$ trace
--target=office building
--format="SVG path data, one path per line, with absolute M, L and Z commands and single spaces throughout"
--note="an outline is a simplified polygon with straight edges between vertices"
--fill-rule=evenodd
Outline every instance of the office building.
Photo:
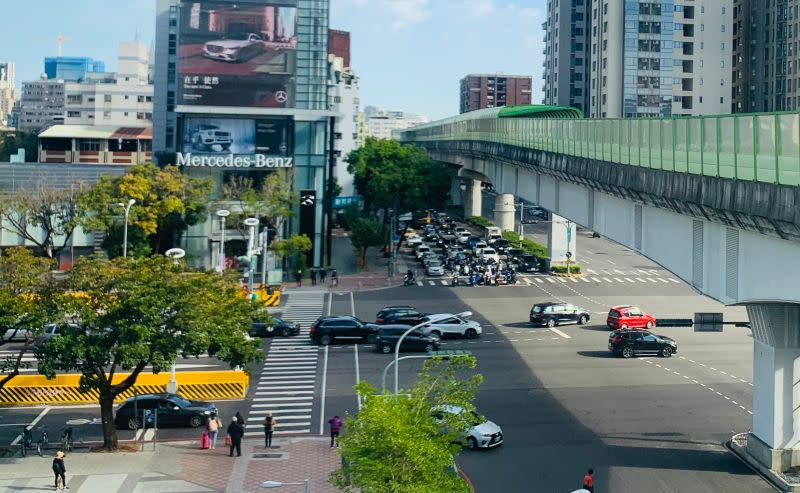
M 37 132 L 55 124 L 64 123 L 65 84 L 64 80 L 54 80 L 42 79 L 37 81 L 23 82 L 19 106 L 18 119 L 16 129 L 27 132 Z
M 527 104 L 531 103 L 532 78 L 528 76 L 497 74 L 469 74 L 460 80 L 460 113 L 468 112 L 486 108 Z
M 328 52 L 338 57 L 342 58 L 344 67 L 349 68 L 351 67 L 351 51 L 350 32 L 331 29 L 329 31 Z
M 350 33 L 331 30 L 329 36 L 329 92 L 330 110 L 336 113 L 334 128 L 335 179 L 341 190 L 340 197 L 355 197 L 355 191 L 352 174 L 348 172 L 346 158 L 357 147 L 358 135 L 359 93 L 358 78 L 349 65 L 350 42 Z
M 11 114 L 16 100 L 15 91 L 15 67 L 14 63 L 8 62 L 0 62 L 0 128 L 6 127 L 10 127 Z
M 732 5 L 726 1 L 698 0 L 674 0 L 668 3 L 627 0 L 615 3 L 605 0 L 552 0 L 546 24 L 545 73 L 545 102 L 578 107 L 578 79 L 582 79 L 588 116 L 597 118 L 701 115 L 728 113 L 731 106 Z M 588 79 L 586 69 L 578 70 L 577 59 L 584 59 L 582 67 L 588 66 Z M 589 38 L 585 44 L 578 35 L 580 31 Z M 567 99 L 564 90 L 575 97 Z M 588 23 L 583 21 L 589 15 Z
M 328 0 L 288 0 L 277 3 L 264 0 L 251 0 L 235 2 L 207 1 L 157 0 L 154 78 L 153 145 L 158 164 L 176 164 L 192 175 L 213 178 L 218 192 L 222 184 L 236 177 L 247 177 L 258 187 L 267 175 L 283 167 L 300 198 L 293 216 L 283 221 L 279 235 L 305 234 L 312 240 L 313 248 L 307 259 L 307 266 L 322 265 L 325 179 L 329 161 L 329 139 L 334 113 L 328 109 Z M 177 246 L 185 249 L 196 266 L 209 268 L 220 264 L 221 225 L 215 213 L 224 206 L 216 205 L 211 208 L 206 222 L 190 228 Z M 242 225 L 227 225 L 225 236 L 225 256 L 243 255 L 246 242 L 241 235 Z
M 396 110 L 383 110 L 374 106 L 367 106 L 364 112 L 366 120 L 367 134 L 369 136 L 381 139 L 391 139 L 393 130 L 402 130 L 416 126 L 430 121 L 431 120 L 427 117 Z
M 153 99 L 153 88 L 150 78 L 150 54 L 147 47 L 137 42 L 124 42 L 119 44 L 118 69 L 115 73 L 96 72 L 88 73 L 82 82 L 65 82 L 65 108 L 64 123 L 72 125 L 93 125 L 139 127 L 147 127 L 152 125 Z
M 55 57 L 46 57 L 44 61 L 44 73 L 48 79 L 62 80 L 72 82 L 81 82 L 91 73 L 101 73 L 105 71 L 105 65 L 103 61 L 96 60 L 86 57 L 76 57 L 59 56 Z

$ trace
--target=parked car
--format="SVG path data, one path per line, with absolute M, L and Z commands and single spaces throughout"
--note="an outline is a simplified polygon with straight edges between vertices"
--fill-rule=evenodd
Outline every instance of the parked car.
M 262 53 L 265 49 L 263 39 L 259 34 L 243 32 L 241 33 L 233 33 L 223 36 L 223 38 L 206 42 L 203 49 L 203 57 L 226 62 L 238 63 L 246 61 Z
M 214 145 L 220 146 L 223 152 L 228 150 L 233 143 L 232 135 L 230 131 L 220 129 L 217 125 L 201 124 L 196 127 L 192 133 L 191 139 L 193 148 L 198 151 L 202 151 L 210 149 Z
M 64 331 L 74 329 L 79 329 L 79 326 L 75 324 L 57 324 L 51 323 L 45 325 L 42 333 L 37 339 L 34 344 L 37 345 L 45 343 L 53 338 L 58 336 L 64 333 Z
M 677 342 L 668 337 L 654 334 L 648 331 L 634 329 L 632 330 L 617 330 L 613 331 L 609 334 L 608 349 L 616 355 L 620 355 L 625 358 L 629 358 L 640 355 L 659 355 L 663 357 L 669 357 L 678 351 Z
M 137 429 L 151 424 L 151 415 L 153 420 L 157 419 L 157 426 L 186 426 L 196 428 L 205 424 L 212 413 L 217 413 L 216 404 L 208 402 L 187 400 L 175 394 L 165 393 L 157 394 L 143 394 L 128 398 L 117 410 L 114 422 L 117 428 Z
M 416 249 L 415 254 L 417 260 L 421 260 L 424 254 L 430 252 L 431 252 L 431 248 L 427 245 L 423 243 L 419 245 Z
M 270 323 L 253 322 L 249 331 L 250 336 L 255 337 L 264 337 L 283 336 L 281 337 L 293 336 L 299 334 L 300 328 L 299 324 L 295 322 L 288 322 L 276 316 L 272 316 Z
M 530 323 L 534 325 L 543 325 L 549 327 L 553 327 L 557 325 L 576 323 L 580 325 L 586 324 L 590 319 L 590 313 L 584 309 L 568 303 L 562 303 L 548 302 L 535 304 L 530 310 L 529 319 Z
M 619 329 L 636 328 L 643 328 L 650 329 L 656 326 L 656 319 L 651 315 L 645 312 L 638 307 L 627 305 L 620 305 L 610 309 L 607 319 L 607 326 L 613 330 Z
M 424 317 L 426 314 L 419 312 L 415 307 L 399 305 L 400 306 L 388 306 L 378 312 L 376 316 L 376 324 L 386 325 L 387 324 L 394 324 L 396 320 L 403 318 L 414 317 Z
M 438 337 L 426 333 L 421 329 L 415 329 L 406 336 L 403 340 L 400 347 L 400 351 L 422 351 L 429 352 L 438 350 L 440 342 Z M 385 354 L 393 352 L 398 341 L 402 335 L 412 327 L 408 325 L 386 325 L 380 327 L 375 343 L 376 350 Z
M 465 337 L 471 339 L 477 337 L 482 334 L 482 327 L 478 322 L 468 319 L 471 314 L 460 317 L 450 314 L 438 314 L 430 316 L 424 318 L 423 321 L 434 320 L 425 329 L 425 331 L 438 337 L 453 336 Z
M 325 316 L 318 319 L 311 327 L 309 332 L 309 336 L 316 344 L 327 345 L 340 341 L 374 343 L 378 330 L 378 325 L 366 323 L 355 317 L 349 316 Z
M 480 258 L 485 261 L 489 260 L 493 260 L 498 263 L 500 260 L 498 253 L 492 247 L 481 248 L 480 254 Z
M 466 410 L 459 406 L 445 405 L 433 409 L 432 416 L 436 420 L 444 425 L 446 418 L 446 414 L 460 415 L 467 412 L 469 413 L 468 420 L 471 427 L 466 430 L 457 432 L 455 441 L 464 445 L 470 450 L 494 448 L 503 444 L 504 437 L 501 428 L 495 423 L 482 417 L 474 412 Z
M 444 265 L 440 260 L 436 259 L 428 262 L 426 268 L 426 272 L 428 276 L 442 276 L 445 274 Z

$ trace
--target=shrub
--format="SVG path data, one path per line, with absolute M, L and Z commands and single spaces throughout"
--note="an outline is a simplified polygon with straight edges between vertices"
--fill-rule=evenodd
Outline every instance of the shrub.
M 562 273 L 567 274 L 567 265 L 551 265 L 551 272 L 556 273 Z M 581 272 L 581 268 L 580 264 L 569 264 L 569 273 L 573 274 L 577 274 Z
M 547 258 L 547 248 L 544 246 L 527 239 L 523 239 L 521 248 L 528 254 L 536 256 L 539 260 Z M 515 248 L 520 244 L 520 238 L 518 234 L 512 231 L 504 231 L 502 234 L 502 238 L 508 240 Z
M 494 224 L 488 219 L 482 216 L 473 216 L 468 218 L 467 222 L 477 227 L 486 228 L 490 226 L 494 226 Z

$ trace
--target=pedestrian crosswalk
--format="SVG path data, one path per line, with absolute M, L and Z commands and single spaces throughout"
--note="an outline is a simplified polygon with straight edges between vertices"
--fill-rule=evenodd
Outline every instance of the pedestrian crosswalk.
M 309 292 L 290 294 L 281 318 L 287 321 L 300 323 L 300 333 L 296 336 L 285 338 L 276 338 L 271 341 L 253 397 L 246 427 L 246 436 L 255 436 L 262 435 L 262 423 L 267 413 L 271 412 L 277 421 L 276 434 L 310 433 L 311 427 L 319 351 L 309 338 L 309 328 L 322 313 L 324 302 L 324 292 Z
M 623 275 L 600 275 L 593 271 L 587 271 L 583 276 L 577 277 L 557 277 L 545 275 L 522 275 L 518 276 L 517 284 L 511 286 L 525 286 L 555 284 L 590 284 L 588 283 L 600 284 L 604 283 L 633 285 L 646 284 L 681 284 L 680 280 L 674 277 L 663 277 L 656 275 L 652 275 L 645 277 L 639 277 L 632 275 L 627 276 Z M 450 286 L 452 282 L 448 279 L 423 279 L 416 282 L 417 286 Z

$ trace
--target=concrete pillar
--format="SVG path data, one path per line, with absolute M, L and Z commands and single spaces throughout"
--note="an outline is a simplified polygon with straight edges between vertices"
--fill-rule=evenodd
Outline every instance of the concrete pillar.
M 482 206 L 481 183 L 479 180 L 467 179 L 466 182 L 467 187 L 464 193 L 464 214 L 465 218 L 482 215 Z
M 747 305 L 748 316 L 751 322 L 754 340 L 753 403 L 753 419 L 752 432 L 747 443 L 747 452 L 765 466 L 776 471 L 784 471 L 789 468 L 800 465 L 800 390 L 796 386 L 800 377 L 800 304 L 761 303 Z
M 510 194 L 498 194 L 495 196 L 494 219 L 495 224 L 503 231 L 514 231 L 514 214 L 515 210 L 514 205 L 514 195 Z
M 551 220 L 548 237 L 548 251 L 552 263 L 566 262 L 567 258 L 566 253 L 570 252 L 571 255 L 570 260 L 576 263 L 578 259 L 577 252 L 577 243 L 576 224 L 560 216 L 550 213 Z
M 452 205 L 464 205 L 464 192 L 460 188 L 462 181 L 459 177 L 455 177 L 451 179 L 451 187 L 449 195 L 450 195 L 450 201 Z

